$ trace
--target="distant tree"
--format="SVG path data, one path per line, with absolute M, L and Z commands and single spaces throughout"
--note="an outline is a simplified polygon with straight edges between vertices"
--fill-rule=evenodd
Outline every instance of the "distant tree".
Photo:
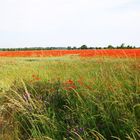
M 71 46 L 68 46 L 67 49 L 70 50 L 72 49 Z
M 95 49 L 103 49 L 100 47 L 95 47 Z
M 108 48 L 109 49 L 113 49 L 114 47 L 112 45 L 108 45 L 107 49 Z
M 89 48 L 85 45 L 83 45 L 79 48 L 82 49 L 87 49 Z
M 89 49 L 96 49 L 93 47 L 89 47 Z
M 75 45 L 72 49 L 75 50 L 77 49 Z
M 126 48 L 128 49 L 132 49 L 133 47 L 129 45 L 128 44 Z
M 123 42 L 120 47 L 120 48 L 124 49 L 122 48 L 125 48 L 125 44 Z

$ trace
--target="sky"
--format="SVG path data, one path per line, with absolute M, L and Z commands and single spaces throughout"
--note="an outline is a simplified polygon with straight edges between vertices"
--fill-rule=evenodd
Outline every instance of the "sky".
M 90 47 L 105 47 L 110 44 L 114 46 L 120 45 L 124 43 L 128 45 L 132 45 L 140 48 L 140 0 L 0 0 L 0 48 L 38 47 L 61 47 L 74 46 L 79 47 L 84 44 Z

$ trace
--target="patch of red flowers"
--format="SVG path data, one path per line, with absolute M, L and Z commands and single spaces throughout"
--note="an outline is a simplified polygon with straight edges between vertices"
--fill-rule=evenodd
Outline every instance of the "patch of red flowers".
M 78 84 L 80 84 L 82 87 L 84 84 L 83 79 L 79 78 L 81 79 L 77 80 Z
M 30 82 L 35 81 L 40 81 L 42 79 L 40 77 L 34 74 L 32 76 L 33 80 Z
M 140 57 L 140 49 L 108 49 L 94 50 L 90 50 L 86 49 L 88 50 L 46 50 L 42 51 L 42 50 L 24 51 L 0 51 L 0 57 L 41 57 L 52 56 L 56 56 L 73 55 L 78 55 L 82 57 L 88 57 L 103 56 L 120 57 Z
M 73 80 L 70 79 L 68 80 L 64 83 L 64 88 L 65 90 L 69 90 L 76 89 L 77 88 Z

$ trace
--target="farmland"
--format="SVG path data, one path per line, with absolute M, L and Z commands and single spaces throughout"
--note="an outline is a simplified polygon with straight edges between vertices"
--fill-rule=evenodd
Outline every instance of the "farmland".
M 26 51 L 0 52 L 0 140 L 70 140 L 108 140 L 112 139 L 125 140 L 136 140 L 140 139 L 140 49 L 135 49 L 129 50 L 69 50 L 35 51 Z

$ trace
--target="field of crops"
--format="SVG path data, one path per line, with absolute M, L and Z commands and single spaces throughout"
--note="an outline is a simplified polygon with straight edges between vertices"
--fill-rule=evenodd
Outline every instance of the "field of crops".
M 0 140 L 95 140 L 140 140 L 140 49 L 135 50 L 76 50 L 66 51 L 67 50 L 60 51 L 46 51 L 0 52 L 0 130 Z M 88 57 L 82 57 L 84 56 L 90 56 Z

